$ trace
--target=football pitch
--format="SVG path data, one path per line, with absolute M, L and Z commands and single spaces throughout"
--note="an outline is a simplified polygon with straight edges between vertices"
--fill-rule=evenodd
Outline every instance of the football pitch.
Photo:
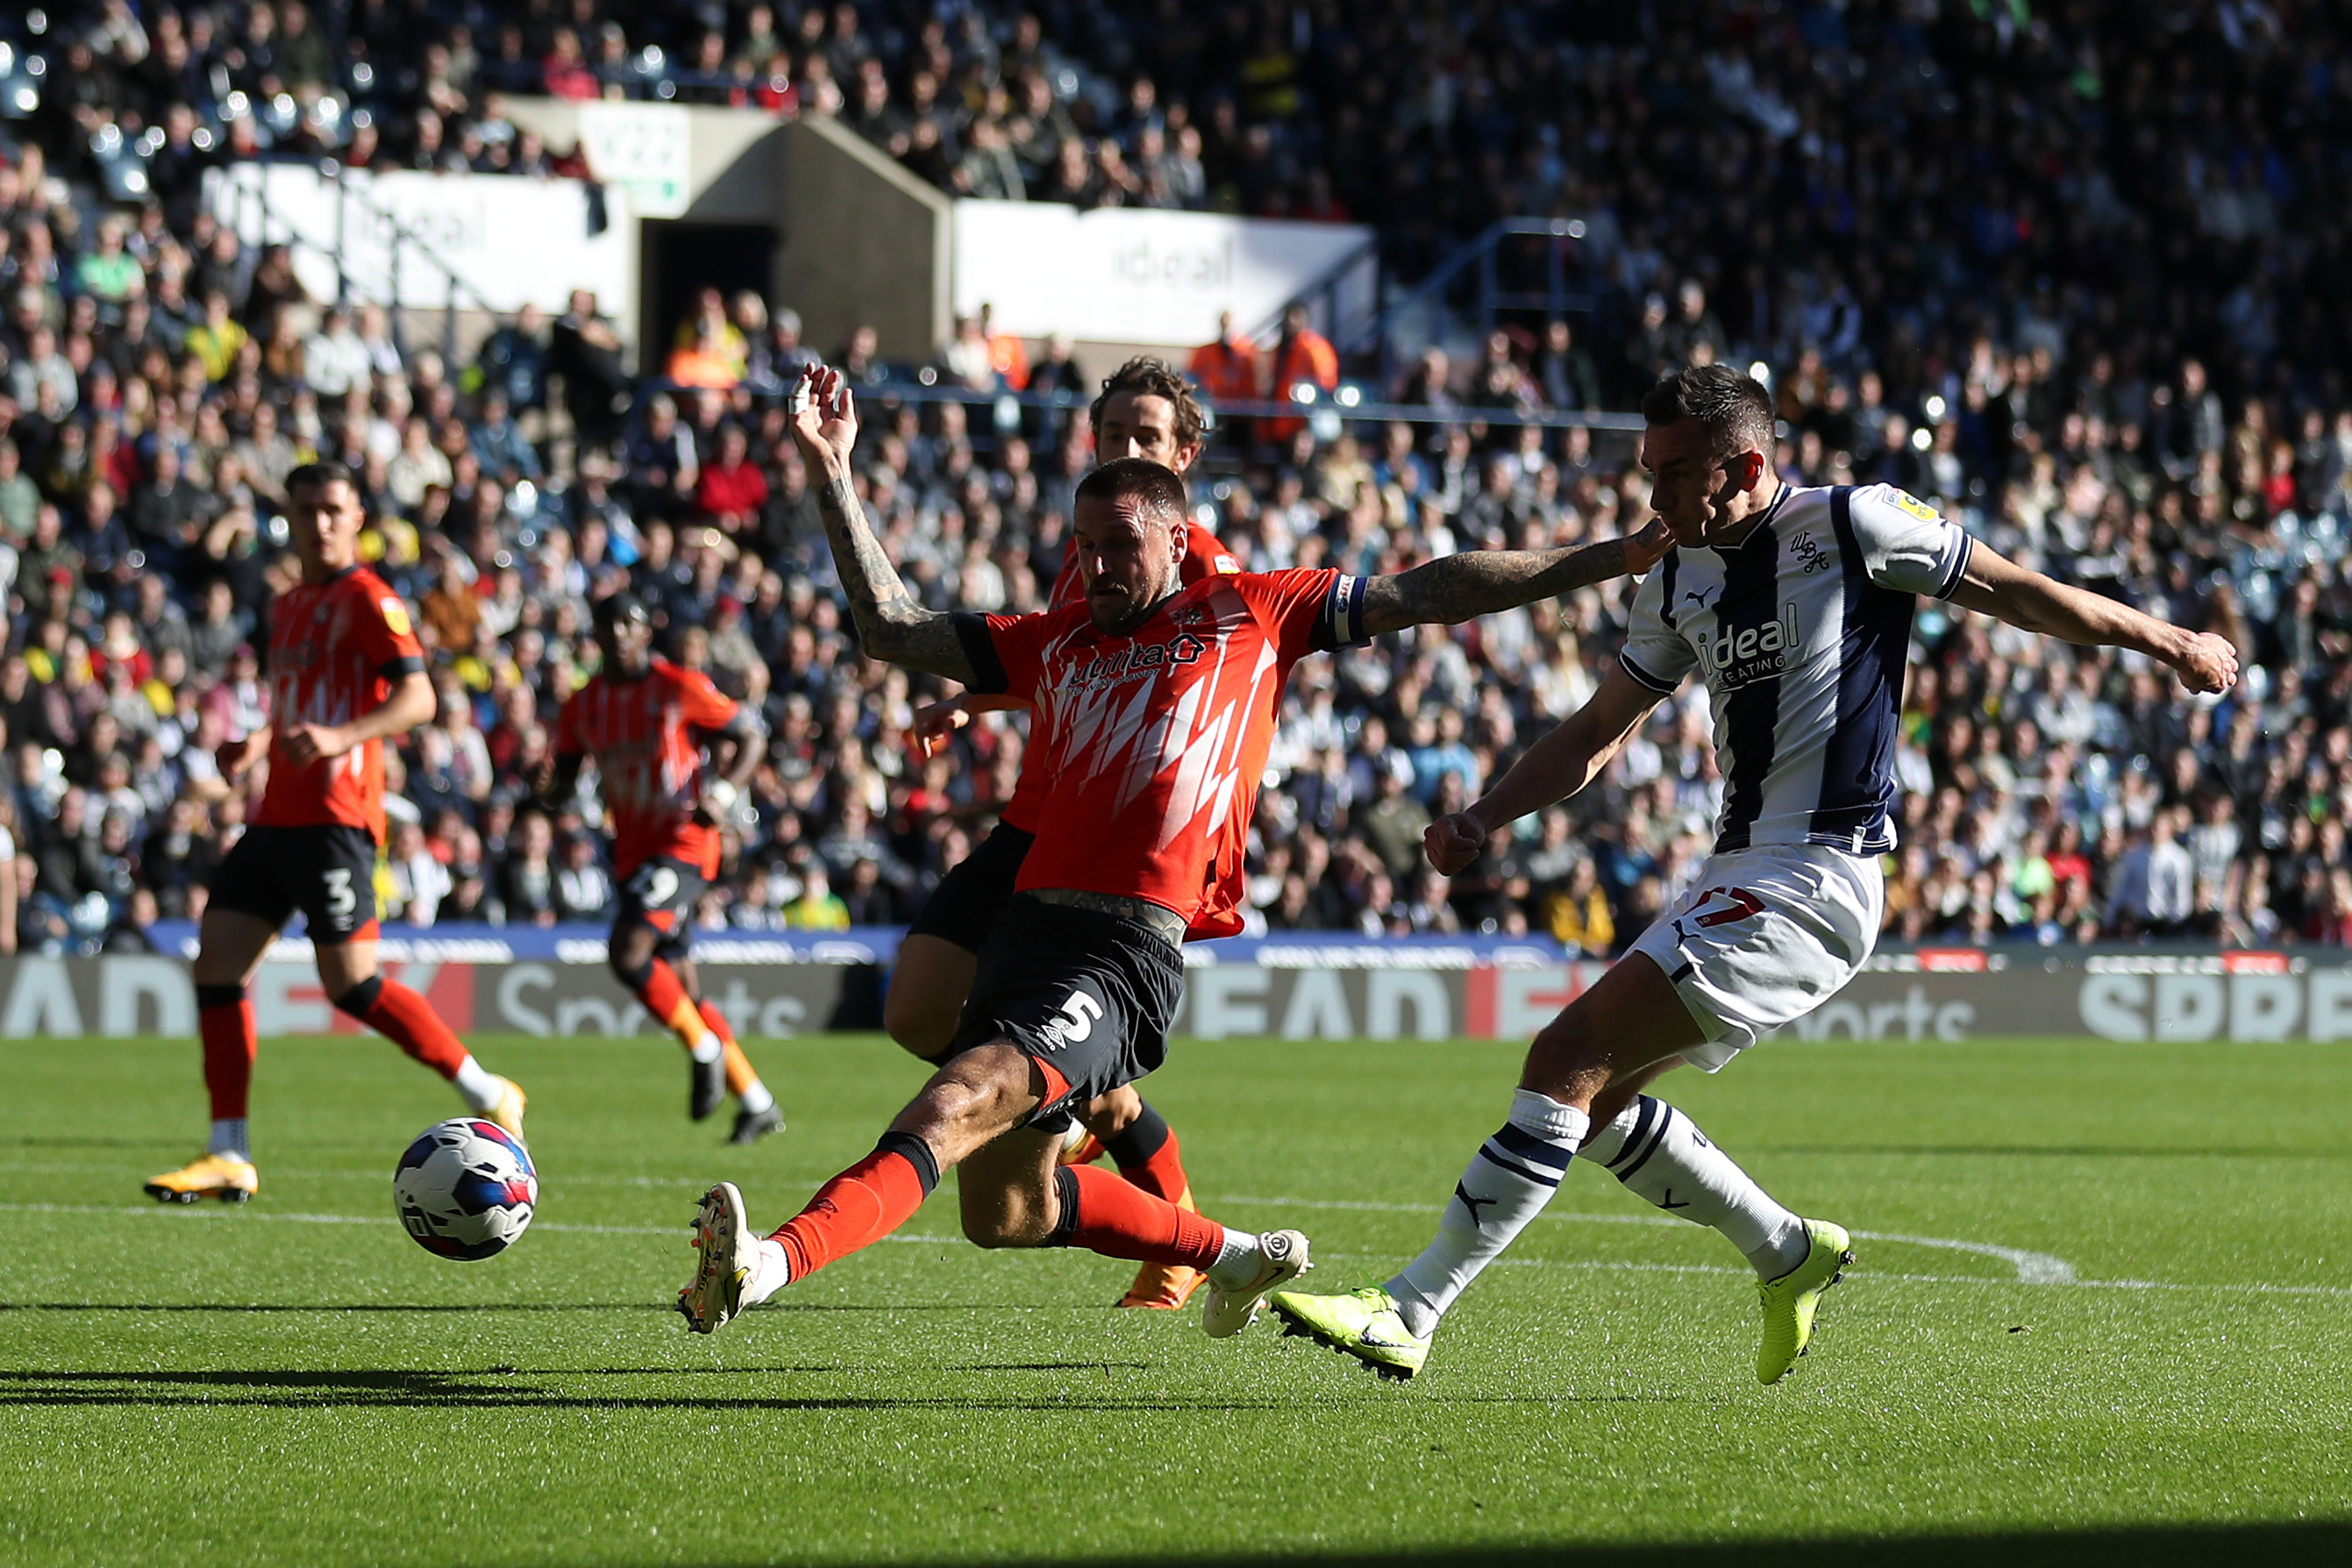
M 456 1110 L 446 1089 L 376 1040 L 265 1043 L 253 1107 L 263 1195 L 246 1210 L 160 1208 L 138 1186 L 199 1146 L 205 1110 L 193 1041 L 0 1044 L 0 1563 L 499 1563 L 1505 1562 L 1579 1563 L 2347 1562 L 2352 1540 L 2352 1046 L 1769 1043 L 1715 1079 L 1675 1074 L 1666 1092 L 1790 1205 L 1853 1228 L 1859 1262 L 1828 1300 L 1813 1352 L 1780 1387 L 1756 1385 L 1753 1278 L 1720 1237 L 1662 1216 L 1587 1167 L 1451 1317 L 1420 1380 L 1393 1385 L 1263 1321 L 1234 1342 L 1207 1341 L 1196 1315 L 1110 1311 L 1131 1267 L 1084 1254 L 982 1252 L 962 1242 L 944 1191 L 900 1235 L 817 1276 L 710 1340 L 689 1336 L 669 1305 L 691 1262 L 685 1223 L 710 1180 L 738 1181 L 764 1229 L 861 1152 L 919 1081 L 915 1067 L 875 1037 L 752 1044 L 791 1128 L 747 1150 L 685 1120 L 679 1053 L 665 1040 L 476 1041 L 486 1063 L 525 1082 L 543 1196 L 532 1231 L 507 1256 L 470 1266 L 428 1257 L 391 1219 L 389 1173 L 411 1136 Z M 1177 1127 L 1202 1209 L 1232 1223 L 1306 1229 L 1328 1289 L 1382 1279 L 1421 1246 L 1466 1158 L 1506 1112 L 1518 1047 L 1453 1043 L 1298 1044 L 1183 1041 L 1145 1090 Z

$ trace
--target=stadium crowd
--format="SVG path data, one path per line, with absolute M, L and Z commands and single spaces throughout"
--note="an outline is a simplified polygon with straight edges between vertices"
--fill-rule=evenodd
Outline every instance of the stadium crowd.
M 441 715 L 398 749 L 383 902 L 413 922 L 595 919 L 612 893 L 592 796 L 552 822 L 527 805 L 561 700 L 591 659 L 590 604 L 626 583 L 659 605 L 669 653 L 764 710 L 773 736 L 757 808 L 700 920 L 750 930 L 903 921 L 1011 789 L 1020 729 L 991 718 L 924 763 L 901 741 L 926 687 L 857 658 L 777 393 L 807 354 L 788 302 L 709 296 L 636 378 L 593 299 L 502 323 L 464 363 L 396 339 L 379 310 L 306 298 L 283 251 L 251 252 L 200 208 L 205 165 L 272 149 L 417 167 L 537 174 L 565 162 L 498 120 L 496 92 L 629 93 L 839 117 L 952 190 L 1089 203 L 1144 202 L 1374 222 L 1400 277 L 1510 213 L 1580 218 L 1570 266 L 1594 308 L 1571 321 L 1509 320 L 1472 354 L 1429 350 L 1386 395 L 1417 408 L 1415 422 L 1225 421 L 1194 493 L 1242 563 L 1391 571 L 1450 550 L 1575 542 L 1639 526 L 1645 486 L 1622 437 L 1511 425 L 1512 410 L 1624 407 L 1660 368 L 1712 359 L 1764 366 L 1786 421 L 1789 479 L 1900 484 L 2020 559 L 2237 643 L 2250 679 L 2219 705 L 2191 705 L 2135 658 L 2052 647 L 1923 605 L 1902 755 L 1904 847 L 1888 862 L 1890 935 L 1944 942 L 2195 934 L 2234 942 L 2352 942 L 2352 230 L 2331 194 L 2352 165 L 2352 100 L 2336 11 L 2318 3 L 1983 5 L 1906 0 L 1604 7 L 1313 4 L 1293 7 L 746 5 L 690 8 L 553 0 L 499 10 L 409 1 L 164 5 L 106 0 L 53 11 L 46 91 L 31 120 L 0 122 L 0 715 L 6 748 L 0 947 L 82 952 L 201 910 L 207 874 L 244 819 L 210 752 L 268 717 L 257 630 L 289 574 L 278 513 L 289 468 L 325 456 L 362 475 L 374 566 L 410 599 L 435 664 Z M 1301 666 L 1270 766 L 1251 864 L 1252 920 L 1272 929 L 1544 931 L 1589 952 L 1616 951 L 1696 871 L 1717 795 L 1702 693 L 1665 704 L 1597 785 L 1448 884 L 1421 864 L 1419 834 L 1590 691 L 1622 630 L 1628 595 L 1615 586 Z M 865 333 L 833 354 L 870 386 L 864 492 L 887 545 L 927 601 L 990 610 L 1034 607 L 1060 563 L 1087 426 L 1035 409 L 1013 430 L 880 359 Z M 1191 363 L 1212 394 L 1253 394 L 1359 370 L 1303 331 L 1204 347 Z M 1063 346 L 1019 345 L 972 321 L 935 357 L 944 388 L 1081 388 Z M 110 202 L 106 163 L 139 147 L 149 198 Z

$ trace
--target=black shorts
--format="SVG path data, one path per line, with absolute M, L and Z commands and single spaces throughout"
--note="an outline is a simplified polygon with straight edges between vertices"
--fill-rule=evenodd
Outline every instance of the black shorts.
M 978 971 L 949 1056 L 1003 1038 L 1045 1068 L 1049 1093 L 1030 1123 L 1045 1131 L 1067 1127 L 1073 1108 L 1155 1070 L 1165 1058 L 1168 1034 L 1181 999 L 1184 973 L 1181 950 L 1147 926 L 1112 915 L 1018 897 L 1008 901 L 980 951 Z
M 1035 835 L 1001 822 L 964 859 L 947 872 L 908 927 L 908 934 L 935 937 L 975 954 L 982 950 L 996 915 L 1012 896 L 1018 873 Z
M 666 957 L 681 957 L 688 951 L 694 908 L 708 885 L 699 867 L 674 858 L 656 856 L 640 864 L 621 886 L 614 927 L 615 935 L 629 923 L 643 922 L 663 933 L 656 950 Z
M 369 829 L 343 825 L 248 827 L 213 874 L 208 908 L 253 915 L 282 929 L 297 908 L 304 914 L 310 941 L 327 946 L 375 936 L 377 914 L 373 882 L 378 851 L 376 840 Z

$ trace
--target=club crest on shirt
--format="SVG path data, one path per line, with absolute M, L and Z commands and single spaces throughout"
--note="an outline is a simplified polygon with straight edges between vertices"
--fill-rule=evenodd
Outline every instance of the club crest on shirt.
M 1695 631 L 1692 639 L 1702 677 L 1723 689 L 1736 689 L 1752 682 L 1780 675 L 1801 645 L 1795 603 L 1785 604 L 1778 620 L 1762 625 Z

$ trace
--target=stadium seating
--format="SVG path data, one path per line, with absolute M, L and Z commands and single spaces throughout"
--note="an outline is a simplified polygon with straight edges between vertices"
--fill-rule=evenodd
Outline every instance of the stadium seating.
M 1902 485 L 2021 560 L 2237 642 L 2251 678 L 2220 706 L 2181 708 L 2136 659 L 2051 647 L 1923 606 L 1903 755 L 1905 847 L 1888 866 L 1890 935 L 1916 941 L 2055 942 L 2192 933 L 2239 944 L 2352 941 L 2352 256 L 2333 193 L 2352 145 L 2338 81 L 2344 16 L 2312 0 L 2252 5 L 1831 4 L 1382 4 L 1252 7 L 965 5 L 950 26 L 913 5 L 659 6 L 622 0 L 488 9 L 415 0 L 130 7 L 114 0 L 0 19 L 0 558 L 9 633 L 0 674 L 18 948 L 85 952 L 201 908 L 205 878 L 243 818 L 205 754 L 264 716 L 251 649 L 276 584 L 278 487 L 296 460 L 341 457 L 362 473 L 377 565 L 418 607 L 443 715 L 401 747 L 384 902 L 407 919 L 549 923 L 600 910 L 611 890 L 592 816 L 526 831 L 516 812 L 585 647 L 586 605 L 625 581 L 662 606 L 675 654 L 765 709 L 775 738 L 749 832 L 701 918 L 749 929 L 902 921 L 1008 788 L 1018 731 L 985 721 L 926 768 L 898 740 L 927 687 L 856 658 L 775 394 L 804 355 L 790 300 L 724 299 L 628 379 L 594 310 L 505 324 L 462 364 L 303 292 L 281 255 L 250 253 L 198 209 L 205 168 L 266 154 L 521 176 L 578 169 L 499 116 L 499 94 L 640 97 L 835 118 L 950 192 L 1373 223 L 1391 277 L 1411 282 L 1512 216 L 1575 219 L 1573 315 L 1505 310 L 1489 338 L 1444 333 L 1377 395 L 1411 419 L 1223 424 L 1195 497 L 1246 565 L 1394 570 L 1449 550 L 1606 538 L 1645 516 L 1642 477 L 1620 437 L 1509 424 L 1514 411 L 1626 409 L 1659 369 L 1707 359 L 1760 366 L 1780 404 L 1791 479 Z M 1671 702 L 1589 794 L 1448 885 L 1420 864 L 1419 834 L 1590 691 L 1623 626 L 1615 587 L 1303 667 L 1276 750 L 1251 866 L 1252 919 L 1277 928 L 1545 931 L 1588 952 L 1614 952 L 1696 871 L 1717 795 L 1703 700 Z M 984 339 L 943 343 L 930 365 L 879 363 L 857 344 L 809 344 L 870 382 L 869 504 L 910 583 L 935 605 L 1032 607 L 1059 563 L 1085 423 L 1038 400 L 1000 426 L 990 400 L 1013 387 Z M 1026 390 L 1081 389 L 1068 363 L 1028 344 Z M 1371 347 L 1342 342 L 1347 376 L 1378 382 Z

